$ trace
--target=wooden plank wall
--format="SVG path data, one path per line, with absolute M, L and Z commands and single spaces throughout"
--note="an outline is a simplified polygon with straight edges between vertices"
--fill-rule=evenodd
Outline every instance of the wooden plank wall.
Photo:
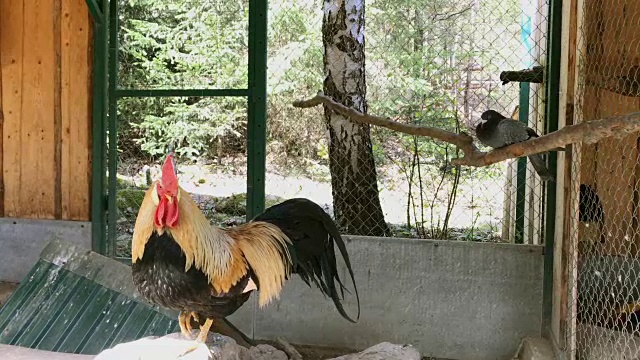
M 635 134 L 622 139 L 606 139 L 596 144 L 578 144 L 567 154 L 564 166 L 565 182 L 562 192 L 564 200 L 563 217 L 562 245 L 554 259 L 554 305 L 553 326 L 555 343 L 568 355 L 576 352 L 577 274 L 578 263 L 585 258 L 606 255 L 637 256 L 640 242 L 640 227 L 638 219 L 640 208 L 640 134 Z M 563 5 L 563 19 L 570 19 L 566 32 L 567 44 L 566 54 L 567 70 L 562 76 L 566 77 L 566 125 L 632 112 L 640 110 L 640 72 L 635 71 L 640 65 L 640 2 L 636 0 L 572 0 Z M 599 194 L 605 212 L 605 223 L 603 228 L 594 223 L 586 224 L 578 221 L 579 187 L 581 183 L 591 185 Z M 635 79 L 636 91 L 621 83 L 621 76 L 632 75 L 631 85 Z M 605 234 L 605 244 L 598 242 Z
M 1 217 L 78 220 L 90 220 L 91 171 L 91 103 L 92 21 L 84 0 L 0 0 L 0 41 L 1 85 L 0 108 L 3 116 L 0 137 L 2 154 L 1 159 Z
M 580 75 L 585 84 L 582 113 L 585 121 L 616 115 L 621 115 L 640 110 L 640 93 L 637 85 L 640 80 L 640 32 L 640 2 L 636 0 L 585 0 L 585 22 L 584 26 L 585 50 L 584 67 Z M 638 142 L 640 134 L 634 134 L 621 139 L 605 140 L 593 145 L 586 145 L 582 147 L 581 182 L 595 187 L 602 201 L 605 215 L 605 244 L 597 248 L 604 254 L 637 256 L 640 242 L 640 234 L 637 216 L 640 209 L 638 202 L 638 186 L 640 178 L 639 146 Z M 592 227 L 588 230 L 582 229 L 583 239 L 598 240 L 600 234 L 587 234 L 598 229 Z M 633 85 L 633 81 L 623 81 L 625 76 L 635 80 L 635 90 L 629 91 L 629 84 Z

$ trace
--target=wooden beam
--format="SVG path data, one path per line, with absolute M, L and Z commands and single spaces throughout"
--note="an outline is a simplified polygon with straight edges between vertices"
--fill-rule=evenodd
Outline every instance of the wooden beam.
M 554 325 L 559 326 L 557 334 L 561 339 L 559 343 L 564 345 L 566 353 L 571 354 L 575 353 L 576 348 L 577 304 L 577 267 L 579 234 L 578 230 L 579 218 L 579 186 L 581 182 L 583 149 L 584 145 L 578 144 L 572 147 L 570 175 L 567 186 L 569 198 L 565 200 L 565 220 L 563 243 L 557 250 L 563 254 L 557 265 L 562 270 L 556 275 L 559 285 L 560 298 L 554 297 L 558 301 L 555 305 L 558 323 Z M 585 0 L 572 0 L 570 4 L 572 8 L 564 10 L 574 14 L 569 22 L 572 26 L 569 33 L 569 39 L 572 39 L 570 31 L 575 31 L 575 44 L 570 43 L 568 49 L 573 48 L 574 60 L 574 66 L 570 67 L 567 64 L 567 71 L 573 71 L 573 84 L 567 84 L 567 91 L 573 90 L 573 99 L 574 109 L 572 123 L 577 124 L 583 122 L 584 86 L 580 84 L 579 78 L 582 68 L 586 49 L 585 38 L 585 16 L 584 12 Z M 571 51 L 567 56 L 571 56 Z M 562 340 L 566 341 L 565 345 Z
M 52 14 L 53 18 L 54 44 L 54 97 L 53 120 L 53 138 L 54 172 L 55 176 L 54 191 L 53 195 L 54 199 L 53 217 L 56 219 L 61 219 L 62 208 L 61 191 L 61 139 L 62 133 L 61 129 L 62 123 L 61 92 L 62 87 L 61 80 L 61 22 L 62 0 L 53 0 L 54 10 Z
M 21 159 L 19 167 L 21 173 L 20 188 L 20 217 L 53 219 L 55 203 L 55 184 L 56 180 L 54 151 L 55 145 L 54 131 L 55 93 L 54 6 L 54 1 L 30 1 L 24 0 L 24 29 L 22 81 L 20 145 Z
M 4 114 L 4 110 L 2 104 L 2 72 L 0 67 L 0 217 L 4 217 L 4 192 L 3 167 L 3 152 L 4 154 L 3 144 L 2 140 L 3 140 Z M 2 14 L 2 7 L 0 4 L 0 52 L 2 48 L 2 22 L 3 22 L 1 14 Z
M 0 5 L 0 11 L 2 18 L 0 37 L 0 56 L 2 76 L 3 127 L 3 149 L 2 153 L 4 202 L 4 216 L 15 217 L 21 213 L 21 200 L 20 196 L 21 178 L 21 153 L 20 149 L 22 118 L 22 101 L 23 89 L 22 85 L 23 63 L 23 55 L 24 15 L 23 4 L 25 0 L 1 0 Z
M 92 23 L 83 0 L 64 0 L 62 10 L 61 43 L 61 150 L 61 214 L 63 219 L 86 221 L 90 220 L 91 163 L 92 85 L 92 53 L 88 50 L 92 49 Z

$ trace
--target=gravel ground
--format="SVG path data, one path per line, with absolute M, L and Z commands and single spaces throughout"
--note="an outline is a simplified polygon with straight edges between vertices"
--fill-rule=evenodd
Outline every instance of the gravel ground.
M 182 187 L 189 192 L 208 218 L 217 226 L 233 226 L 244 222 L 245 217 L 244 206 L 246 187 L 246 176 L 241 162 L 231 162 L 236 166 L 196 165 L 178 165 L 179 179 Z M 457 240 L 498 241 L 503 213 L 504 194 L 502 180 L 488 179 L 480 180 L 475 179 L 460 183 L 458 188 L 457 199 L 450 218 L 448 238 Z M 323 176 L 285 176 L 274 171 L 266 174 L 265 188 L 268 205 L 277 203 L 285 199 L 296 197 L 307 198 L 321 205 L 329 214 L 333 215 L 331 186 L 330 182 L 320 180 Z M 379 181 L 380 201 L 385 217 L 396 237 L 418 237 L 415 228 L 406 229 L 408 188 L 404 181 L 394 180 L 403 178 L 401 174 L 390 175 L 390 169 L 385 169 Z M 428 194 L 438 193 L 438 197 L 434 199 L 434 195 L 425 195 L 422 206 L 426 209 L 422 219 L 427 230 L 432 222 L 436 228 L 441 226 L 446 213 L 447 198 L 450 192 L 446 187 L 448 183 L 441 187 L 440 177 L 428 182 L 423 176 L 423 193 Z M 119 205 L 120 217 L 117 226 L 117 256 L 130 256 L 130 241 L 140 200 L 136 200 L 134 195 L 134 201 L 128 200 L 124 208 Z M 160 165 L 150 166 L 126 163 L 121 165 L 118 177 L 127 186 L 137 186 L 138 198 L 141 198 L 139 189 L 147 189 L 147 173 L 152 180 L 159 177 Z M 231 208 L 227 205 L 230 200 L 239 205 Z M 123 196 L 125 190 L 119 190 L 118 197 Z M 414 196 L 413 202 L 420 203 L 420 199 Z M 268 169 L 278 169 L 274 165 Z M 239 202 L 236 196 L 242 197 Z
M 466 228 L 483 224 L 498 224 L 502 217 L 504 196 L 503 181 L 490 179 L 463 182 L 459 187 L 457 201 L 452 213 L 450 227 L 455 228 Z M 208 165 L 181 165 L 179 169 L 179 177 L 182 188 L 193 194 L 223 197 L 246 192 L 246 175 Z M 266 176 L 265 188 L 267 196 L 283 198 L 304 197 L 323 205 L 330 213 L 332 208 L 331 184 L 299 176 L 285 176 L 270 172 Z M 380 182 L 380 201 L 387 222 L 394 224 L 406 223 L 406 207 L 408 195 L 408 188 L 404 182 L 396 182 L 384 179 Z M 446 200 L 449 193 L 443 189 L 435 201 L 432 196 L 425 196 L 425 207 L 433 208 L 433 218 L 435 223 L 444 218 L 446 210 Z M 141 168 L 134 176 L 122 176 L 127 180 L 133 181 L 137 184 L 144 185 L 144 173 Z M 432 189 L 425 189 L 425 193 L 434 194 L 439 183 L 438 178 L 431 182 L 424 181 Z M 152 178 L 156 178 L 159 171 L 159 164 L 150 169 Z M 430 212 L 425 215 L 425 220 L 430 221 L 431 216 Z

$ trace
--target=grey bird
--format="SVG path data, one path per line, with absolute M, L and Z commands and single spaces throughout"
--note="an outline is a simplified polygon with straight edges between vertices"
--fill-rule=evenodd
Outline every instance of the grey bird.
M 495 149 L 501 148 L 516 143 L 525 141 L 539 136 L 535 131 L 524 124 L 516 120 L 507 118 L 496 111 L 492 110 L 487 110 L 481 116 L 481 121 L 476 127 L 476 134 L 479 141 L 485 145 Z M 528 156 L 534 168 L 543 181 L 555 181 L 554 177 L 547 168 L 540 153 Z

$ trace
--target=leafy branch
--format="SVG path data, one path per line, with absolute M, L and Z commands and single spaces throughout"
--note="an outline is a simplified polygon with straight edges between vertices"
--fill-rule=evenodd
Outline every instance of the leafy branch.
M 512 158 L 517 158 L 545 152 L 581 141 L 588 144 L 597 142 L 604 138 L 611 137 L 620 138 L 632 133 L 640 131 L 640 112 L 636 112 L 625 115 L 609 117 L 568 126 L 549 134 L 523 142 L 514 144 L 498 149 L 487 152 L 480 151 L 474 144 L 471 136 L 465 133 L 459 134 L 437 128 L 401 123 L 388 118 L 364 114 L 339 103 L 319 92 L 315 97 L 305 100 L 294 101 L 293 106 L 299 108 L 309 108 L 322 105 L 348 118 L 357 123 L 374 125 L 411 135 L 424 136 L 443 141 L 454 145 L 464 152 L 463 157 L 452 159 L 452 164 L 480 167 L 486 166 Z

